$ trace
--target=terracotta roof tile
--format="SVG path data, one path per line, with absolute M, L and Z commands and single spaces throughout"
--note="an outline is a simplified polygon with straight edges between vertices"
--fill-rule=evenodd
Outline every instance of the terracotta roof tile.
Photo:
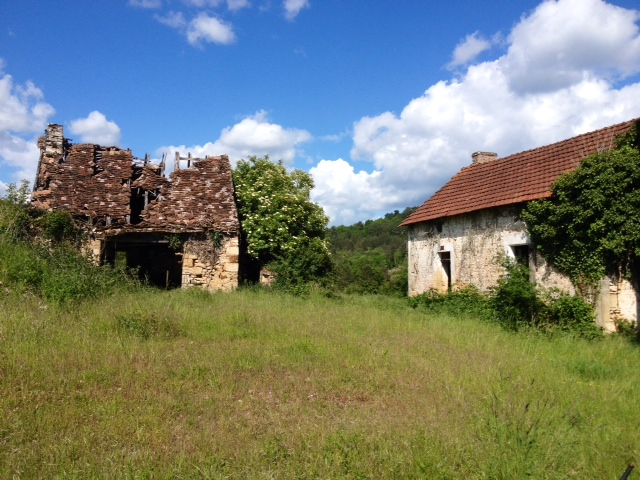
M 549 197 L 551 188 L 556 179 L 564 173 L 575 169 L 583 158 L 599 151 L 604 151 L 613 149 L 615 137 L 629 130 L 639 119 L 629 121 L 552 144 L 512 155 L 504 158 L 472 165 L 464 168 L 403 222 L 402 226 L 494 207 L 509 205 Z

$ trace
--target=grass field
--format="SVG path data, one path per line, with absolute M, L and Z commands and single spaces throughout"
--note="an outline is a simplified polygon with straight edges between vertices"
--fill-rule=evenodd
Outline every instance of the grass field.
M 137 290 L 91 303 L 58 309 L 28 296 L 0 295 L 0 478 L 210 478 L 281 479 L 324 478 L 545 479 L 579 478 L 618 479 L 628 463 L 640 460 L 640 348 L 620 337 L 589 342 L 573 338 L 509 333 L 495 325 L 468 318 L 434 317 L 408 307 L 405 300 L 380 297 L 297 297 L 262 290 L 211 295 L 198 292 Z

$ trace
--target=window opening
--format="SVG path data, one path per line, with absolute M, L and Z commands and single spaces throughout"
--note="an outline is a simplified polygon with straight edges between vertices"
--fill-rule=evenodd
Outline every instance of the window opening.
M 515 258 L 516 263 L 525 267 L 529 267 L 529 245 L 512 245 L 511 248 Z

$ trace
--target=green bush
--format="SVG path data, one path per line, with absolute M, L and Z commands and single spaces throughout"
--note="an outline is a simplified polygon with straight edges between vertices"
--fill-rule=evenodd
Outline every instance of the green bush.
M 489 293 L 489 302 L 494 314 L 494 318 L 509 329 L 517 330 L 522 327 L 533 327 L 544 332 L 567 332 L 586 338 L 595 338 L 601 336 L 602 330 L 595 322 L 595 313 L 593 307 L 579 296 L 572 296 L 558 290 L 550 290 L 542 293 L 537 286 L 531 282 L 529 269 L 510 260 L 506 260 L 503 264 L 507 272 L 498 280 L 498 284 Z
M 414 308 L 420 307 L 431 313 L 440 314 L 447 314 L 451 316 L 471 316 L 482 319 L 491 319 L 491 311 L 487 297 L 480 292 L 475 286 L 468 286 L 446 293 L 440 293 L 434 290 L 429 291 L 409 299 L 409 304 Z
M 113 292 L 119 288 L 129 288 L 136 283 L 123 272 L 107 267 L 100 267 L 95 265 L 79 251 L 82 232 L 74 223 L 73 218 L 66 212 L 45 212 L 33 209 L 27 205 L 28 189 L 24 181 L 20 188 L 10 184 L 6 198 L 0 200 L 0 281 L 8 290 L 20 293 L 28 291 L 54 304 L 66 304 L 99 297 Z
M 505 274 L 499 278 L 497 285 L 490 290 L 490 298 L 489 302 L 496 319 L 509 328 L 516 329 L 523 325 L 535 325 L 540 322 L 543 316 L 544 304 L 540 298 L 535 284 L 530 281 L 530 273 L 528 268 L 508 259 L 502 263 L 506 270 Z
M 55 243 L 61 243 L 67 241 L 75 244 L 82 238 L 82 232 L 74 223 L 72 216 L 67 212 L 44 212 L 37 222 L 42 229 L 42 236 L 47 239 Z
M 409 304 L 414 308 L 421 308 L 433 314 L 445 314 L 455 317 L 471 316 L 476 318 L 498 322 L 507 329 L 517 331 L 524 327 L 548 333 L 569 333 L 585 338 L 592 339 L 602 336 L 602 330 L 595 322 L 595 315 L 593 307 L 579 296 L 572 296 L 558 290 L 541 291 L 530 281 L 528 268 L 507 260 L 504 265 L 507 271 L 499 280 L 496 286 L 485 295 L 472 285 L 443 294 L 433 290 L 409 299 Z
M 293 246 L 288 254 L 280 256 L 274 261 L 266 266 L 276 274 L 276 286 L 287 288 L 300 286 L 312 282 L 326 283 L 333 268 L 332 260 L 326 249 L 326 246 L 323 239 L 303 237 L 292 243 Z
M 548 328 L 574 333 L 582 337 L 589 338 L 601 337 L 602 331 L 595 321 L 595 313 L 593 307 L 579 296 L 573 296 L 560 292 L 554 292 L 546 295 L 544 325 Z

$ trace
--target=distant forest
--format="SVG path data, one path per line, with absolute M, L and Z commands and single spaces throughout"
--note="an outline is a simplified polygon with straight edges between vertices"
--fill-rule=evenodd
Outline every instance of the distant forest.
M 338 226 L 327 229 L 327 237 L 334 260 L 337 287 L 348 293 L 360 293 L 406 295 L 408 274 L 407 261 L 407 229 L 398 225 L 418 208 L 409 206 L 401 212 L 396 210 L 392 213 L 388 213 L 382 218 L 360 222 L 350 226 Z

